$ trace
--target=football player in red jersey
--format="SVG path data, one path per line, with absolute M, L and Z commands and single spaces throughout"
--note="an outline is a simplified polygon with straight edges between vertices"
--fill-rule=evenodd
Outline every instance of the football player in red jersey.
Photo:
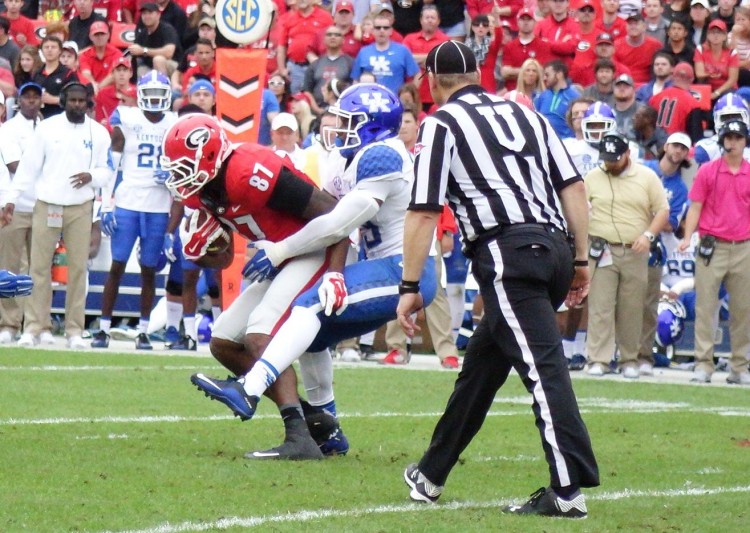
M 337 202 L 333 197 L 317 188 L 309 178 L 297 170 L 289 159 L 280 157 L 270 149 L 253 143 L 231 144 L 216 119 L 203 113 L 183 116 L 164 134 L 162 167 L 171 173 L 165 184 L 186 206 L 195 209 L 183 247 L 184 256 L 205 267 L 226 268 L 232 261 L 231 241 L 222 251 L 218 243 L 226 236 L 225 226 L 251 240 L 279 241 L 301 229 L 307 221 L 330 211 Z M 273 279 L 251 283 L 215 322 L 210 345 L 212 355 L 224 366 L 236 375 L 244 375 L 261 356 L 271 337 L 285 320 L 296 297 L 314 284 L 329 269 L 329 257 L 334 254 L 323 250 L 298 257 L 286 262 Z M 247 458 L 320 459 L 323 455 L 308 431 L 297 390 L 296 373 L 288 368 L 278 378 L 269 395 L 278 406 L 285 424 L 286 438 L 280 446 L 261 452 L 248 452 Z M 316 361 L 328 361 L 328 365 L 302 372 L 311 402 L 316 405 L 329 405 L 333 403 L 331 358 L 315 357 Z M 318 442 L 323 446 L 327 437 L 344 439 L 336 422 Z M 341 266 L 348 241 L 338 247 Z

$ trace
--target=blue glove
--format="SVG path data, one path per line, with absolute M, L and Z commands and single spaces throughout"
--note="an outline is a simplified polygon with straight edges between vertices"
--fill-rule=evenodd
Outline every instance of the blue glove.
M 175 237 L 172 233 L 168 233 L 164 235 L 163 248 L 163 252 L 165 256 L 170 263 L 176 261 L 176 256 L 174 250 Z
M 154 172 L 154 176 L 153 178 L 156 183 L 160 185 L 164 185 L 166 181 L 169 177 L 170 175 L 169 171 L 164 170 L 160 169 L 158 169 Z
M 33 287 L 33 282 L 31 277 L 27 275 L 17 275 L 5 270 L 0 270 L 0 298 L 9 298 L 27 296 L 31 294 Z
M 112 237 L 116 229 L 117 225 L 114 212 L 103 212 L 101 215 L 101 229 L 104 234 L 109 237 Z
M 279 270 L 271 261 L 263 249 L 258 249 L 255 255 L 247 262 L 242 271 L 242 275 L 251 282 L 261 282 L 267 279 L 273 279 L 278 274 Z

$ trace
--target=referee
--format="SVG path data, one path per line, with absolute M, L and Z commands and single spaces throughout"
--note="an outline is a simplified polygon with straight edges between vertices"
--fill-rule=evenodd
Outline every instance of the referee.
M 588 515 L 581 488 L 599 486 L 598 469 L 586 428 L 578 410 L 555 319 L 555 310 L 564 300 L 570 306 L 579 304 L 588 292 L 589 278 L 587 255 L 587 209 L 584 184 L 550 124 L 537 113 L 486 92 L 480 87 L 475 56 L 467 46 L 449 40 L 432 49 L 425 61 L 430 90 L 441 108 L 422 123 L 416 149 L 415 180 L 404 232 L 403 278 L 399 290 L 398 320 L 409 335 L 416 329 L 410 315 L 423 306 L 418 281 L 444 200 L 448 200 L 459 221 L 467 255 L 473 260 L 473 272 L 484 300 L 485 315 L 469 342 L 463 366 L 445 410 L 435 429 L 430 446 L 418 464 L 409 465 L 403 475 L 414 500 L 435 503 L 454 464 L 480 428 L 496 394 L 514 368 L 533 397 L 533 410 L 551 476 L 550 486 L 537 490 L 523 506 L 508 506 L 504 512 L 576 518 Z M 569 231 L 575 235 L 574 243 L 567 238 Z

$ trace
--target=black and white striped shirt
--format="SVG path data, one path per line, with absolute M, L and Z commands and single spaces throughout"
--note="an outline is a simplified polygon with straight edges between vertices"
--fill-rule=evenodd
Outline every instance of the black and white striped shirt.
M 481 87 L 473 85 L 461 89 L 452 95 L 448 102 L 422 123 L 416 147 L 415 176 L 410 209 L 440 211 L 446 198 L 456 214 L 465 242 L 473 241 L 481 234 L 502 225 L 525 223 L 550 224 L 563 231 L 567 229 L 558 192 L 567 186 L 582 180 L 561 141 L 548 122 L 538 114 L 518 104 L 484 92 Z

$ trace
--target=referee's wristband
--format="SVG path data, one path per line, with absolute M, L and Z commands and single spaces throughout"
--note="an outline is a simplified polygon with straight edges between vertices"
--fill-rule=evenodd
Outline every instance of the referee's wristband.
M 587 267 L 590 265 L 589 264 L 588 260 L 574 260 L 574 267 Z
M 419 281 L 406 281 L 402 279 L 398 286 L 398 291 L 400 296 L 401 295 L 415 293 L 419 293 Z

